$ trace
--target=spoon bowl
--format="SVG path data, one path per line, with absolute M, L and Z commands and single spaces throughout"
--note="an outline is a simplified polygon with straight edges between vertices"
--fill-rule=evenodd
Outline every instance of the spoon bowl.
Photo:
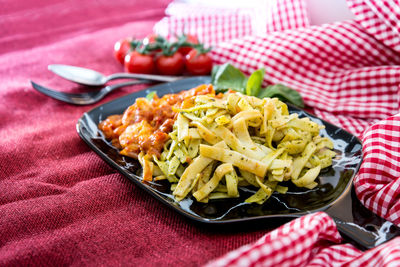
M 48 65 L 48 69 L 54 73 L 66 79 L 83 85 L 94 86 L 101 86 L 108 82 L 109 79 L 104 75 L 97 71 L 79 67 L 63 65 Z
M 118 79 L 132 79 L 152 81 L 165 82 L 170 82 L 178 80 L 184 78 L 180 76 L 173 76 L 155 75 L 149 74 L 127 73 L 117 73 L 107 76 L 97 71 L 85 68 L 67 65 L 57 64 L 48 65 L 48 69 L 57 75 L 63 78 L 68 80 L 82 85 L 91 86 L 101 86 L 105 85 L 108 81 Z

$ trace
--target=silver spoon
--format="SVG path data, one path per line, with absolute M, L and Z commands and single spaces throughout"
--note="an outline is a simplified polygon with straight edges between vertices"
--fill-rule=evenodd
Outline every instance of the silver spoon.
M 117 73 L 106 76 L 94 70 L 74 66 L 57 64 L 48 65 L 48 69 L 54 73 L 66 79 L 83 85 L 94 86 L 101 86 L 107 83 L 108 81 L 116 79 L 135 79 L 153 81 L 166 82 L 170 82 L 184 78 L 181 76 L 174 76 L 154 75 L 148 74 L 126 73 Z

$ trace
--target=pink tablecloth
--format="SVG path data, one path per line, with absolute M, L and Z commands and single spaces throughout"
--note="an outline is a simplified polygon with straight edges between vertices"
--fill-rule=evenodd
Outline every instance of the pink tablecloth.
M 115 171 L 99 158 L 77 135 L 75 125 L 79 117 L 94 106 L 79 107 L 61 103 L 32 90 L 29 79 L 66 91 L 75 85 L 54 76 L 47 69 L 47 64 L 62 63 L 92 68 L 108 74 L 123 70 L 111 55 L 114 42 L 120 38 L 132 35 L 142 37 L 151 32 L 154 24 L 164 16 L 167 1 L 41 1 L 10 1 L 0 4 L 0 77 L 1 82 L 0 99 L 0 266 L 55 265 L 95 265 L 174 266 L 200 265 L 246 243 L 253 241 L 263 235 L 263 231 L 250 231 L 243 235 L 227 231 L 223 232 L 211 231 L 196 226 L 163 205 Z M 140 89 L 144 87 L 126 87 L 110 95 L 99 104 Z

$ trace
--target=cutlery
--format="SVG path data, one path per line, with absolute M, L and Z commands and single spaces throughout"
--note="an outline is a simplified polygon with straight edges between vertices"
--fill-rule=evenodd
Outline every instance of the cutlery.
M 98 91 L 93 91 L 82 93 L 67 93 L 54 90 L 43 86 L 31 81 L 32 87 L 38 91 L 48 96 L 58 100 L 72 104 L 79 105 L 87 105 L 92 104 L 97 102 L 106 96 L 106 95 L 114 90 L 125 86 L 149 83 L 149 80 L 141 80 L 139 81 L 133 81 L 112 85 L 107 86 L 103 88 Z
M 83 85 L 92 86 L 101 86 L 111 80 L 118 79 L 136 79 L 152 81 L 165 82 L 170 82 L 178 80 L 184 78 L 181 76 L 172 76 L 156 75 L 148 74 L 126 73 L 117 73 L 106 76 L 94 70 L 74 66 L 57 64 L 48 65 L 48 69 L 54 73 L 66 79 Z

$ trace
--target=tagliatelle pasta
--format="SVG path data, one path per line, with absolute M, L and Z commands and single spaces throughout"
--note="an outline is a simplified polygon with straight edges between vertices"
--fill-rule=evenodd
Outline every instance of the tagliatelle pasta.
M 180 201 L 189 196 L 193 196 L 197 201 L 204 202 L 219 198 L 234 198 L 240 195 L 240 187 L 245 186 L 256 187 L 256 192 L 244 201 L 262 204 L 275 192 L 284 193 L 289 189 L 281 183 L 291 182 L 298 187 L 313 188 L 318 185 L 316 180 L 321 170 L 331 165 L 334 155 L 332 140 L 318 135 L 322 127 L 308 118 L 299 118 L 296 113 L 289 114 L 287 105 L 275 98 L 261 99 L 231 91 L 224 94 L 216 95 L 211 85 L 203 85 L 202 93 L 186 95 L 177 105 L 171 105 L 173 123 L 157 154 L 141 149 L 137 150 L 137 156 L 143 168 L 144 180 L 156 180 L 167 179 L 171 184 L 171 190 L 176 200 Z M 131 133 L 130 126 L 120 126 L 114 128 L 116 132 L 120 131 L 119 127 L 125 127 L 118 139 L 122 148 L 121 154 L 131 156 L 123 151 L 131 144 L 125 137 Z M 157 98 L 148 103 L 152 105 L 161 99 Z M 143 127 L 141 122 L 136 121 L 134 125 L 140 123 L 137 127 Z M 108 128 L 100 127 L 104 132 Z M 140 131 L 138 136 L 133 136 L 140 139 Z
M 103 133 L 107 139 L 111 141 L 114 146 L 122 150 L 119 152 L 123 155 L 138 159 L 144 170 L 144 180 L 151 181 L 154 171 L 154 165 L 151 159 L 154 154 L 158 158 L 165 143 L 170 139 L 169 135 L 175 122 L 177 113 L 172 110 L 176 107 L 182 108 L 191 107 L 194 97 L 198 95 L 211 94 L 215 94 L 212 86 L 202 85 L 192 89 L 176 94 L 168 94 L 159 99 L 156 95 L 151 101 L 145 98 L 138 98 L 133 105 L 129 106 L 122 115 L 114 115 L 110 116 L 99 124 L 99 128 Z M 182 129 L 179 134 L 182 135 Z

